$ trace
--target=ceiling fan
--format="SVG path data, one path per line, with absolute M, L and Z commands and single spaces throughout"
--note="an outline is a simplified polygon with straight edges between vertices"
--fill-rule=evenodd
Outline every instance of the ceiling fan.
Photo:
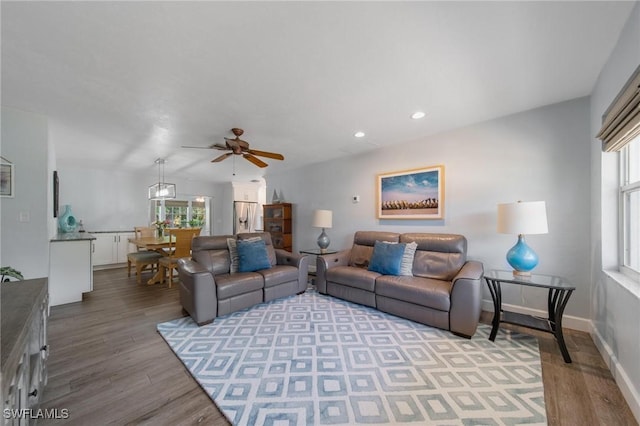
M 269 165 L 255 156 L 264 157 L 279 160 L 284 160 L 284 156 L 280 154 L 271 152 L 250 149 L 249 143 L 241 139 L 240 136 L 244 133 L 243 129 L 237 128 L 230 129 L 235 136 L 233 139 L 225 137 L 225 144 L 216 143 L 207 147 L 191 146 L 181 146 L 184 148 L 215 149 L 226 151 L 231 151 L 213 159 L 211 162 L 220 162 L 234 154 L 237 155 L 241 155 L 256 166 L 263 168 Z

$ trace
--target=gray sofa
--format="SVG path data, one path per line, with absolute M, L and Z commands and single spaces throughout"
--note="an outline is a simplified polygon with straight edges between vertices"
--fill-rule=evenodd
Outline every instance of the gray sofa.
M 466 260 L 467 242 L 465 236 L 452 234 L 410 233 L 401 234 L 388 232 L 360 231 L 355 234 L 352 248 L 330 255 L 318 256 L 316 284 L 319 292 L 364 305 L 411 320 L 450 331 L 458 335 L 470 338 L 475 333 L 481 313 L 481 290 L 483 271 L 483 263 Z M 415 242 L 417 246 L 411 270 L 412 276 L 385 275 L 368 270 L 376 240 L 394 243 L 408 243 Z
M 274 248 L 269 233 L 243 233 L 236 236 L 229 235 L 221 236 L 202 236 L 194 238 L 192 242 L 192 257 L 178 260 L 180 302 L 184 309 L 199 326 L 212 322 L 216 318 L 264 302 L 304 292 L 307 286 L 309 257 L 303 255 L 295 254 Z M 265 241 L 268 256 L 271 267 L 253 272 L 239 272 L 231 273 L 231 257 L 227 242 L 228 238 L 242 240 L 258 237 Z

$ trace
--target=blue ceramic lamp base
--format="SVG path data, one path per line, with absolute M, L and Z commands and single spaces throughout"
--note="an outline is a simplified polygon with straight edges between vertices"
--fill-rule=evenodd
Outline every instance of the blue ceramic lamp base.
M 507 253 L 506 258 L 508 262 L 514 269 L 514 275 L 527 276 L 531 276 L 531 271 L 538 265 L 538 255 L 527 245 L 523 234 L 518 235 L 518 241 Z

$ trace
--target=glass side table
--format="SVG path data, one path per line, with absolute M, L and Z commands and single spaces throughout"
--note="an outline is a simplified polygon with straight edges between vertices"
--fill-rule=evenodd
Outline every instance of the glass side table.
M 560 350 L 566 363 L 571 363 L 572 361 L 565 344 L 562 328 L 562 318 L 564 310 L 572 293 L 576 288 L 565 279 L 558 276 L 534 274 L 527 276 L 514 275 L 512 271 L 491 270 L 483 275 L 492 296 L 494 307 L 494 314 L 492 322 L 492 329 L 489 340 L 494 341 L 501 323 L 510 323 L 551 333 L 555 336 Z M 511 284 L 548 289 L 548 318 L 541 318 L 524 314 L 502 310 L 501 284 Z
M 335 254 L 340 250 L 328 249 L 330 248 L 325 249 L 315 248 L 311 249 L 300 250 L 300 254 L 306 254 L 311 255 L 316 257 L 316 261 L 312 265 L 310 261 L 308 273 L 315 278 L 317 267 L 317 257 L 322 255 L 331 254 Z M 315 282 L 314 278 L 311 278 L 311 284 L 315 286 Z

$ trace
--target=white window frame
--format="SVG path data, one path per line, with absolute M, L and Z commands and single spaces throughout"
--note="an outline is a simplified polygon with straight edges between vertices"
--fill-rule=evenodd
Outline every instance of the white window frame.
M 640 271 L 629 266 L 628 258 L 631 244 L 635 246 L 636 254 L 640 243 L 640 233 L 633 235 L 631 230 L 628 226 L 629 221 L 629 207 L 626 202 L 628 194 L 640 192 L 640 179 L 630 182 L 630 167 L 632 161 L 640 161 L 638 158 L 631 158 L 629 151 L 632 144 L 635 144 L 636 152 L 640 152 L 640 137 L 637 137 L 619 152 L 620 168 L 619 203 L 619 271 L 636 281 L 640 281 Z

